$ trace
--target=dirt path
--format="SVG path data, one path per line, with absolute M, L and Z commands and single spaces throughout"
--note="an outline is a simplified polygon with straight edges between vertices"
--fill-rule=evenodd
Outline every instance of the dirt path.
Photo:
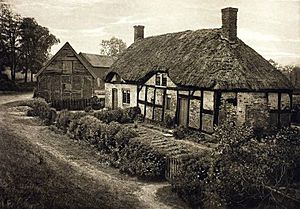
M 66 136 L 55 133 L 49 130 L 48 127 L 42 126 L 37 119 L 25 116 L 26 107 L 10 107 L 3 105 L 5 103 L 30 98 L 29 95 L 9 96 L 0 95 L 0 102 L 0 130 L 5 129 L 15 136 L 16 138 L 21 139 L 31 144 L 51 156 L 54 160 L 71 168 L 75 172 L 73 175 L 78 177 L 83 176 L 90 180 L 89 184 L 102 186 L 103 182 L 108 186 L 108 190 L 114 194 L 117 198 L 125 196 L 129 198 L 138 200 L 138 208 L 169 209 L 174 208 L 172 207 L 159 201 L 156 195 L 158 189 L 168 185 L 168 183 L 164 182 L 156 183 L 142 182 L 134 178 L 119 174 L 117 170 L 103 164 L 99 163 L 99 158 L 101 158 L 95 149 L 86 144 L 80 144 L 72 140 Z M 74 177 L 75 184 L 80 185 L 84 188 L 88 188 L 87 186 Z M 175 208 L 177 209 L 184 208 L 176 206 Z M 48 159 L 44 155 L 43 160 Z M 62 169 L 58 172 L 64 172 Z M 8 124 L 14 124 L 12 126 Z

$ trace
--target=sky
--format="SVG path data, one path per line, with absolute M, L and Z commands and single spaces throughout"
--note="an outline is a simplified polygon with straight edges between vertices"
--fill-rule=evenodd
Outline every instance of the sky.
M 145 25 L 145 37 L 167 33 L 188 30 L 195 30 L 205 28 L 217 28 L 221 27 L 221 9 L 229 6 L 238 8 L 238 37 L 267 59 L 272 59 L 284 65 L 291 64 L 296 64 L 300 65 L 300 0 L 5 0 L 10 3 L 15 11 L 24 17 L 34 17 L 39 24 L 49 28 L 50 32 L 60 39 L 60 43 L 51 48 L 51 54 L 55 54 L 65 42 L 69 42 L 77 52 L 99 53 L 101 40 L 107 40 L 114 36 L 123 40 L 129 46 L 133 41 L 133 25 Z

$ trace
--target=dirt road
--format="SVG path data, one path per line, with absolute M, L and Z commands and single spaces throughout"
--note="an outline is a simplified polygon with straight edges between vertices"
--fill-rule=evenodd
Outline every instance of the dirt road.
M 187 208 L 178 200 L 181 206 L 173 204 L 167 204 L 159 201 L 156 194 L 158 189 L 168 185 L 166 182 L 155 183 L 143 182 L 131 177 L 119 174 L 117 170 L 99 162 L 99 158 L 101 158 L 95 149 L 86 144 L 80 144 L 63 135 L 58 134 L 51 131 L 46 126 L 42 126 L 39 120 L 25 115 L 26 107 L 16 107 L 12 105 L 6 105 L 5 103 L 31 98 L 29 94 L 20 94 L 18 95 L 0 95 L 0 145 L 3 149 L 0 148 L 0 161 L 5 162 L 0 169 L 0 194 L 1 189 L 8 193 L 10 185 L 6 181 L 6 187 L 1 186 L 1 182 L 4 182 L 13 177 L 6 177 L 8 172 L 12 176 L 16 176 L 18 171 L 8 169 L 14 167 L 10 165 L 17 162 L 15 169 L 20 167 L 21 171 L 28 170 L 29 166 L 31 170 L 40 169 L 33 175 L 31 173 L 23 178 L 27 179 L 24 187 L 28 187 L 28 182 L 40 192 L 40 188 L 36 184 L 36 178 L 40 178 L 47 182 L 51 180 L 51 183 L 44 183 L 45 191 L 48 195 L 41 195 L 42 197 L 47 196 L 45 200 L 42 198 L 36 198 L 36 194 L 32 194 L 34 201 L 44 202 L 44 208 L 86 208 L 151 208 L 156 209 Z M 11 194 L 7 194 L 6 197 L 11 202 L 15 201 Z M 39 176 L 44 174 L 44 170 L 48 170 L 47 177 Z M 24 202 L 22 194 L 17 194 L 22 196 L 17 201 Z M 52 181 L 59 182 L 59 186 L 53 185 Z M 2 200 L 2 204 L 9 208 L 6 202 Z M 1 194 L 0 196 L 0 208 L 1 206 Z M 18 145 L 22 145 L 22 148 L 16 146 Z M 36 176 L 32 180 L 31 176 Z

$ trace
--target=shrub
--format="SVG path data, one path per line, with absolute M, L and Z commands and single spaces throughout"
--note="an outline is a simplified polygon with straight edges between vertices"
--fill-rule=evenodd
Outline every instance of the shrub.
M 96 96 L 95 95 L 92 99 L 92 108 L 95 110 L 99 110 L 103 108 L 104 108 L 104 106 L 105 102 L 103 98 L 99 98 Z
M 139 107 L 132 107 L 124 109 L 106 110 L 102 110 L 94 113 L 94 116 L 100 120 L 106 123 L 114 122 L 125 123 L 129 123 L 133 122 L 137 118 L 140 113 L 141 112 Z
M 193 204 L 206 205 L 233 208 L 249 207 L 250 208 L 257 207 L 261 202 L 266 201 L 273 204 L 281 204 L 288 208 L 295 208 L 295 204 L 289 196 L 290 194 L 286 193 L 289 189 L 282 190 L 282 188 L 289 188 L 297 179 L 299 164 L 300 143 L 299 132 L 293 129 L 283 129 L 271 135 L 264 136 L 258 140 L 251 128 L 243 126 L 238 126 L 226 123 L 216 128 L 214 135 L 215 140 L 219 142 L 217 146 L 213 151 L 209 162 L 204 158 L 193 160 L 181 169 L 182 171 L 178 178 L 184 180 L 171 183 L 177 188 L 176 192 L 185 200 Z M 201 172 L 204 164 L 206 175 L 199 178 L 193 174 Z M 198 202 L 196 197 L 203 199 Z
M 165 116 L 165 124 L 167 128 L 173 128 L 175 124 L 175 118 L 168 114 Z
M 84 116 L 79 119 L 73 119 L 72 123 L 77 120 L 76 125 L 73 124 L 72 129 L 73 134 L 74 132 L 74 137 L 77 139 L 81 140 L 85 140 L 92 144 L 97 144 L 101 137 L 101 130 L 103 126 L 100 120 L 99 120 L 93 116 L 88 115 Z
M 36 98 L 36 99 L 26 102 L 26 105 L 30 106 L 33 109 L 28 110 L 27 115 L 41 118 L 46 124 L 50 124 L 54 122 L 56 117 L 56 110 L 49 107 L 48 103 L 43 99 L 39 98 Z
M 57 127 L 61 129 L 66 133 L 70 123 L 71 123 L 72 119 L 73 119 L 73 115 L 70 111 L 66 110 L 62 110 L 58 115 L 56 121 L 56 123 Z
M 192 207 L 200 206 L 203 208 L 206 190 L 208 182 L 206 181 L 208 177 L 208 173 L 210 168 L 210 157 L 208 153 L 203 153 L 202 155 L 196 156 L 187 156 L 189 157 L 182 160 L 178 167 L 178 171 L 177 175 L 175 175 L 173 181 L 172 179 L 172 184 L 173 188 L 177 193 L 184 201 L 189 203 Z
M 174 132 L 173 134 L 176 139 L 182 139 L 186 137 L 188 135 L 189 131 L 186 127 L 182 126 L 178 126 L 174 131 Z
M 137 140 L 131 139 L 121 152 L 121 158 L 122 158 L 120 166 L 120 171 L 127 173 L 131 175 L 135 175 L 141 178 L 146 179 L 160 179 L 164 178 L 165 174 L 165 157 L 161 154 L 149 146 L 144 144 Z
M 87 113 L 94 111 L 93 110 L 92 106 L 88 106 L 83 110 Z

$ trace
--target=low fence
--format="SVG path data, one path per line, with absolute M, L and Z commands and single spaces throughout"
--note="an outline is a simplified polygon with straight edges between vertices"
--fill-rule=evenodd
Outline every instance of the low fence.
M 175 158 L 171 157 L 166 159 L 166 164 L 165 177 L 168 181 L 172 181 L 173 180 L 175 175 L 178 174 L 179 165 L 181 164 L 181 159 L 179 158 Z
M 98 98 L 92 97 L 94 98 L 82 99 L 74 99 L 58 100 L 54 100 L 50 101 L 50 106 L 58 110 L 66 109 L 71 110 L 83 110 L 88 107 L 90 107 L 96 110 L 100 109 L 104 107 L 104 98 Z

